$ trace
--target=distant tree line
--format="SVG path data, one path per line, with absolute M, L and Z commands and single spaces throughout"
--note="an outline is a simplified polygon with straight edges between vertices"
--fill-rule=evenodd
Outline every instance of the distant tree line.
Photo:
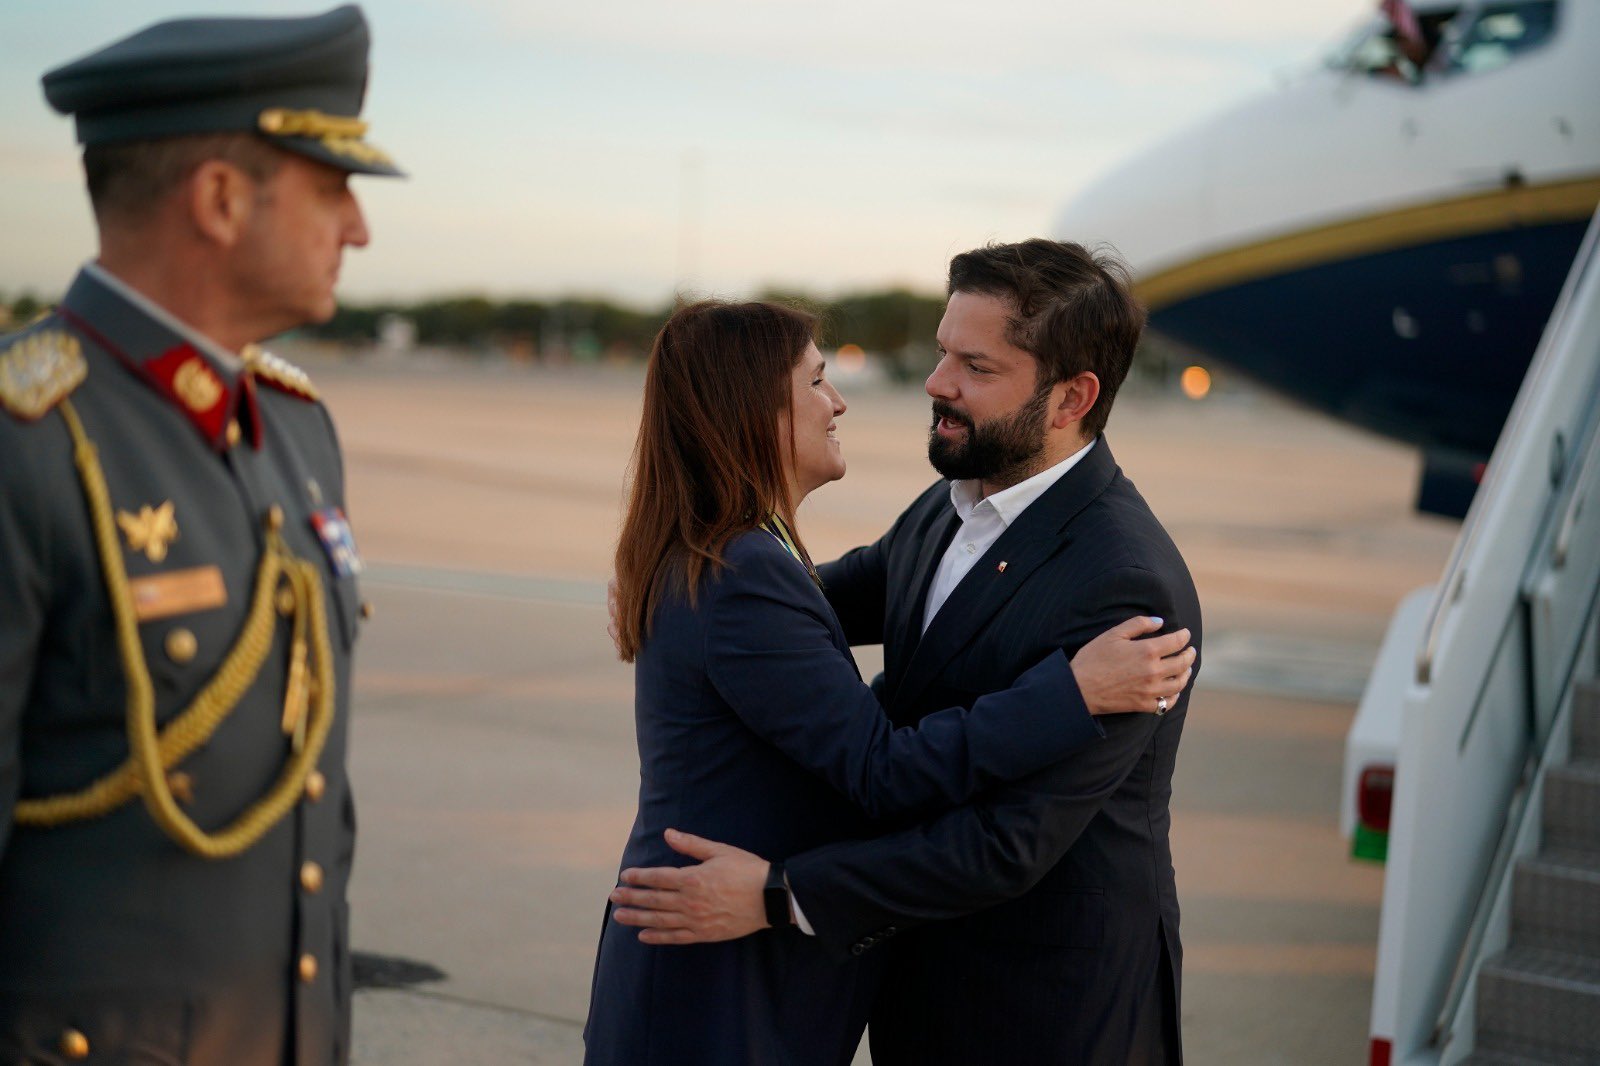
M 378 342 L 394 320 L 405 322 L 415 344 L 466 350 L 519 353 L 533 359 L 643 358 L 673 305 L 642 310 L 601 299 L 493 300 L 480 296 L 466 296 L 407 303 L 344 305 L 329 323 L 304 331 L 311 336 L 355 345 Z M 904 376 L 919 371 L 933 351 L 933 337 L 943 310 L 944 297 L 898 289 L 828 299 L 790 290 L 768 290 L 757 297 L 803 307 L 819 316 L 824 346 L 852 343 L 885 359 L 894 373 Z
M 504 355 L 534 361 L 638 360 L 644 358 L 673 305 L 642 309 L 596 298 L 494 300 L 472 295 L 405 303 L 343 304 L 330 322 L 301 331 L 302 335 L 358 347 L 377 345 L 397 324 L 408 343 L 469 353 Z M 820 319 L 820 343 L 828 348 L 852 343 L 882 359 L 891 375 L 902 380 L 920 379 L 935 363 L 935 335 L 945 302 L 943 295 L 897 288 L 825 298 L 793 290 L 767 289 L 757 297 L 806 308 Z M 50 306 L 32 293 L 0 294 L 0 332 L 26 325 Z M 1134 371 L 1144 377 L 1169 378 L 1183 361 L 1156 339 L 1146 339 Z
M 12 296 L 0 292 L 0 332 L 25 326 L 51 305 L 31 293 L 24 293 Z
M 376 345 L 397 322 L 411 344 L 467 352 L 510 354 L 536 360 L 643 359 L 674 305 L 643 309 L 596 298 L 493 300 L 482 296 L 470 295 L 410 302 L 344 303 L 329 322 L 300 331 L 302 335 L 355 346 Z M 767 290 L 757 297 L 803 307 L 820 318 L 821 343 L 831 347 L 851 343 L 886 360 L 892 372 L 902 377 L 921 372 L 931 363 L 934 335 L 943 310 L 943 296 L 896 289 L 827 299 L 792 290 Z M 0 329 L 22 327 L 49 306 L 31 293 L 8 298 L 0 293 Z

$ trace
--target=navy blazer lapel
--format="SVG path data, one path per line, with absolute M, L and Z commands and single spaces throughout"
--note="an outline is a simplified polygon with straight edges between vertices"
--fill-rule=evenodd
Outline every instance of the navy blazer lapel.
M 941 504 L 942 512 L 930 522 L 927 533 L 919 546 L 917 560 L 909 587 L 912 598 L 899 618 L 899 630 L 894 641 L 885 649 L 887 678 L 891 695 L 896 691 L 922 635 L 922 622 L 929 590 L 942 555 L 960 526 L 960 519 L 948 497 Z
M 804 563 L 790 554 L 787 548 L 779 538 L 769 530 L 758 528 L 748 535 L 769 538 L 783 551 L 786 562 L 793 564 L 798 572 L 805 575 L 805 588 L 798 594 L 820 606 L 820 614 L 825 619 L 831 638 L 854 666 L 855 662 L 849 642 L 837 615 L 822 589 Z
M 811 574 L 807 573 L 808 581 L 820 601 L 823 616 L 826 620 L 832 640 L 840 649 L 843 654 L 859 672 L 848 638 L 837 615 L 820 588 L 816 587 L 815 582 L 809 580 Z
M 1081 461 L 1016 518 L 950 594 L 915 647 L 900 683 L 892 696 L 892 710 L 903 707 L 916 698 L 947 664 L 983 627 L 1037 568 L 1065 547 L 1070 540 L 1067 528 L 1075 517 L 1110 485 L 1118 469 L 1103 436 Z M 942 546 L 933 558 L 942 555 Z

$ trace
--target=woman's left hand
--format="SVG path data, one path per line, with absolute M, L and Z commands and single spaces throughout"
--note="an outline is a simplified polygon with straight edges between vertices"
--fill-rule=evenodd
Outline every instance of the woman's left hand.
M 1163 713 L 1175 705 L 1191 679 L 1196 650 L 1189 645 L 1190 631 L 1185 629 L 1159 636 L 1146 636 L 1160 630 L 1163 619 L 1138 615 L 1101 634 L 1083 646 L 1070 661 L 1080 692 L 1091 715 L 1134 712 Z

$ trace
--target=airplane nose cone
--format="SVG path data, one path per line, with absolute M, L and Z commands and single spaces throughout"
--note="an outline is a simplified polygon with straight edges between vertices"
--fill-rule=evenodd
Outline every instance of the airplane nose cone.
M 1146 282 L 1216 254 L 1302 230 L 1311 225 L 1364 212 L 1376 198 L 1396 198 L 1395 189 L 1417 184 L 1402 168 L 1414 165 L 1396 143 L 1378 160 L 1364 152 L 1389 127 L 1369 114 L 1373 87 L 1318 70 L 1294 82 L 1248 97 L 1128 159 L 1074 197 L 1059 214 L 1054 231 L 1063 240 L 1110 243 L 1130 264 L 1138 281 Z M 1159 310 L 1167 295 L 1159 283 L 1145 295 L 1153 312 Z
M 1052 230 L 1057 239 L 1089 245 L 1108 243 L 1131 265 L 1136 277 L 1178 261 L 1203 243 L 1211 227 L 1212 161 L 1210 147 L 1211 128 L 1209 123 L 1198 129 L 1181 133 L 1132 156 L 1084 189 L 1060 210 Z

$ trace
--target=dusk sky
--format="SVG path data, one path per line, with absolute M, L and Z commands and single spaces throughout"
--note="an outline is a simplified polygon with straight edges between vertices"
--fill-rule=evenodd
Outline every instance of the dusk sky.
M 498 296 L 592 294 L 655 305 L 680 288 L 737 297 L 771 283 L 825 294 L 891 284 L 937 289 L 949 255 L 982 242 L 1044 234 L 1061 203 L 1109 165 L 1176 127 L 1315 64 L 1321 51 L 1376 7 L 1361 0 L 1235 0 L 1207 5 L 1185 0 L 991 0 L 987 3 L 893 0 L 704 0 L 556 3 L 507 0 L 368 0 L 363 6 L 375 32 L 368 135 L 411 172 L 410 180 L 356 179 L 375 242 L 347 259 L 341 293 L 352 300 L 476 292 Z M 41 73 L 158 19 L 191 14 L 307 14 L 326 8 L 281 0 L 176 3 L 141 0 L 7 0 L 0 16 L 0 293 L 56 296 L 94 246 L 70 122 L 47 109 L 37 82 Z

